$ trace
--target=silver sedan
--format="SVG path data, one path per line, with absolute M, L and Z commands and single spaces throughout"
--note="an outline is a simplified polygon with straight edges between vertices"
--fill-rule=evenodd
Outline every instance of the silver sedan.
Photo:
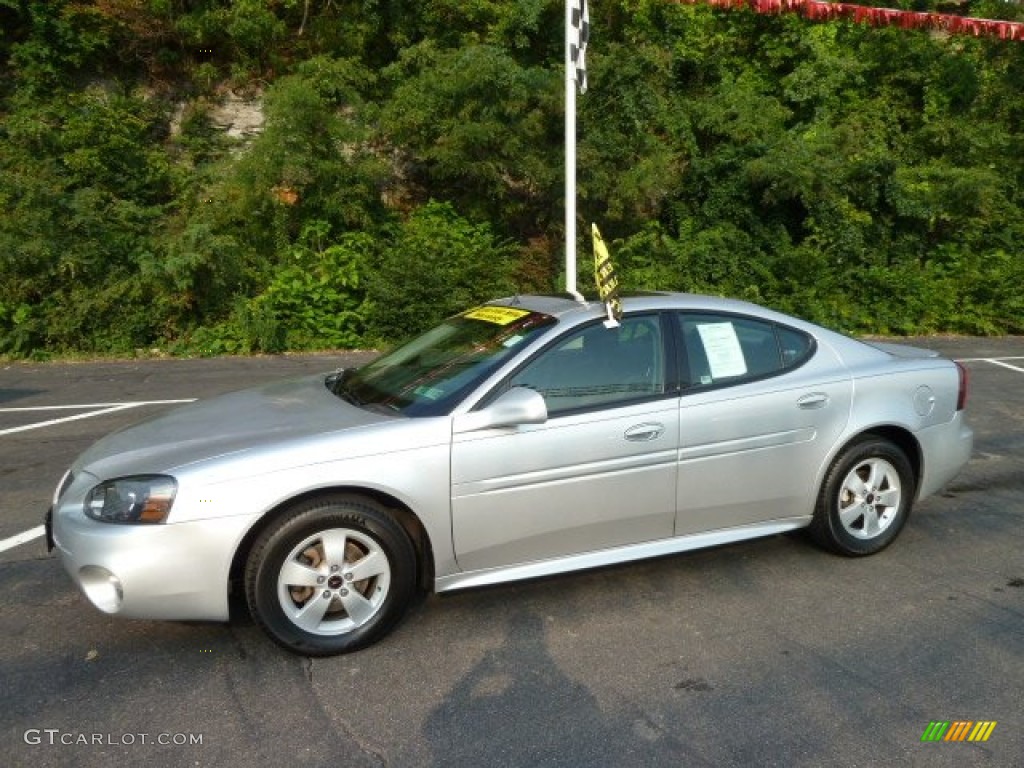
M 556 297 L 515 296 L 469 310 L 361 368 L 264 386 L 192 404 L 102 439 L 74 462 L 55 493 L 47 530 L 69 575 L 99 611 L 126 617 L 186 620 L 228 620 L 231 589 L 242 589 L 255 621 L 279 644 L 300 654 L 325 655 L 352 651 L 378 640 L 398 622 L 418 590 L 448 591 L 670 554 L 804 528 L 824 547 L 849 557 L 875 553 L 894 541 L 916 500 L 938 491 L 969 459 L 974 435 L 963 418 L 968 383 L 963 367 L 924 349 L 859 341 L 748 303 L 693 295 L 655 294 L 626 298 L 621 323 L 608 322 L 603 306 Z

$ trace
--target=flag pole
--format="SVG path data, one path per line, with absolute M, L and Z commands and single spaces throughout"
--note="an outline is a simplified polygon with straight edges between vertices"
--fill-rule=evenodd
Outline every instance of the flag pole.
M 576 227 L 576 70 L 573 54 L 574 39 L 573 35 L 572 0 L 566 0 L 565 7 L 565 250 L 566 291 L 578 301 L 585 303 L 583 296 L 577 291 L 576 246 L 577 242 Z

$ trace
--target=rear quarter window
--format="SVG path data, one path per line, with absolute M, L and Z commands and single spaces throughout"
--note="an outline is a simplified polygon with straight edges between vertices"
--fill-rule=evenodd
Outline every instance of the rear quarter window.
M 814 338 L 808 334 L 786 327 L 776 325 L 782 358 L 783 368 L 796 368 L 810 358 L 814 349 Z

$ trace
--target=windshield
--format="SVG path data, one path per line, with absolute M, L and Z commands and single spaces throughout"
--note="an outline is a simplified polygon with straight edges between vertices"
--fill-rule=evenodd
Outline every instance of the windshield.
M 462 398 L 520 349 L 558 321 L 548 315 L 514 307 L 482 306 L 449 319 L 440 325 L 363 367 L 329 379 L 327 384 L 336 395 L 359 406 L 381 409 L 410 416 L 430 416 L 448 414 Z

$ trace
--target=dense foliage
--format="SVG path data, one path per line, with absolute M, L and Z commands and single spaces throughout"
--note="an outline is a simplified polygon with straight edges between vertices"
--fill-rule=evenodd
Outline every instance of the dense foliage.
M 562 285 L 563 0 L 0 0 L 0 354 L 26 357 L 73 351 L 116 353 L 153 348 L 202 354 L 365 345 L 409 334 L 464 305 L 508 291 L 558 291 Z M 855 333 L 1024 333 L 1024 44 L 676 5 L 664 0 L 596 0 L 591 4 L 590 91 L 579 99 L 579 222 L 601 225 L 626 287 L 705 291 L 747 297 Z M 220 111 L 225 100 L 258 106 L 263 124 L 239 137 L 225 130 Z M 1024 8 L 994 0 L 972 0 L 956 10 L 987 18 L 1024 18 Z M 580 286 L 592 283 L 581 257 Z

